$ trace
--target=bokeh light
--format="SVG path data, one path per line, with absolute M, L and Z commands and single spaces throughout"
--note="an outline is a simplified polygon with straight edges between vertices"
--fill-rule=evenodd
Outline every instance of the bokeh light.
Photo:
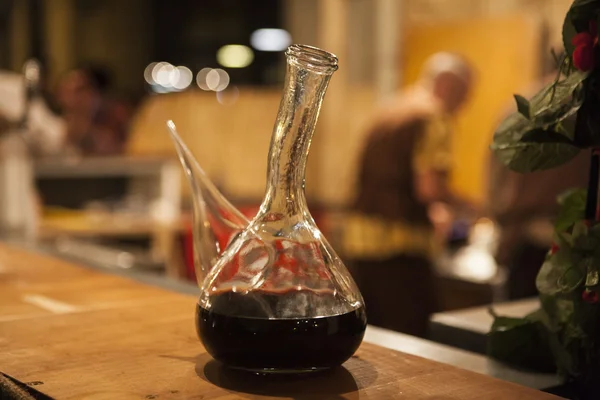
M 152 75 L 154 69 L 158 63 L 156 62 L 152 62 L 145 68 L 144 73 L 144 78 L 146 82 L 150 85 L 152 85 L 156 84 L 155 80 L 154 80 Z
M 159 84 L 158 77 L 158 72 L 165 66 L 170 65 L 169 63 L 165 62 L 156 62 L 158 63 L 153 63 L 154 65 L 151 72 L 151 80 L 153 84 Z
M 154 92 L 159 93 L 165 93 L 181 91 L 187 89 L 193 81 L 193 73 L 188 67 L 182 66 L 178 66 L 176 67 L 169 63 L 164 61 L 151 63 L 144 69 L 144 79 L 151 87 Z
M 210 68 L 204 68 L 197 74 L 196 81 L 198 86 L 203 90 L 210 91 L 214 91 L 218 92 L 224 90 L 228 86 L 230 82 L 230 78 L 228 73 L 222 69 L 218 68 L 214 69 Z
M 291 35 L 286 30 L 280 29 L 265 28 L 263 29 L 259 29 L 253 32 L 250 39 L 250 42 L 253 48 L 260 51 L 269 51 L 276 52 L 285 50 L 292 42 Z
M 252 63 L 254 59 L 254 54 L 252 50 L 248 46 L 240 45 L 227 45 L 220 48 L 217 53 L 217 62 L 221 65 L 228 68 L 242 68 L 246 67 Z
M 166 88 L 170 88 L 173 87 L 173 82 L 177 81 L 179 76 L 179 70 L 169 63 L 159 63 L 162 65 L 158 69 L 155 79 L 156 83 Z
M 219 91 L 216 93 L 216 97 L 218 102 L 223 105 L 233 105 L 237 100 L 239 96 L 239 90 L 236 86 L 232 86 L 228 89 Z
M 208 73 L 212 71 L 212 68 L 202 68 L 198 73 L 196 77 L 196 82 L 199 88 L 206 91 L 212 90 L 208 87 L 207 82 L 207 77 Z
M 183 90 L 189 87 L 193 80 L 193 75 L 192 71 L 188 68 L 184 66 L 179 66 L 175 68 L 178 72 L 176 79 L 172 80 L 171 83 L 174 89 L 179 90 Z

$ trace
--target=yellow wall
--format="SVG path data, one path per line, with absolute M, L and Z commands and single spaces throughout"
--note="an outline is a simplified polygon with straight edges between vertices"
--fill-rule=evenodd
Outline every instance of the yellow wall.
M 469 104 L 458 117 L 454 143 L 454 164 L 453 185 L 458 192 L 475 201 L 481 200 L 491 137 L 496 125 L 509 104 L 512 94 L 520 92 L 538 77 L 540 32 L 539 25 L 532 20 L 519 16 L 500 18 L 479 18 L 475 20 L 469 20 L 445 22 L 436 21 L 435 25 L 428 26 L 423 24 L 410 26 L 404 40 L 405 47 L 403 64 L 404 82 L 409 83 L 416 81 L 421 66 L 427 57 L 438 51 L 450 51 L 462 54 L 473 64 L 477 72 L 477 84 Z

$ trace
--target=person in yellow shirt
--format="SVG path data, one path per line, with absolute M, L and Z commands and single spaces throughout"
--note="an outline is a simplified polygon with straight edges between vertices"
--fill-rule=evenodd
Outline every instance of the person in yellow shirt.
M 429 317 L 435 306 L 433 283 L 432 257 L 437 246 L 435 226 L 444 224 L 448 219 L 447 206 L 457 202 L 448 185 L 448 176 L 451 166 L 451 120 L 468 98 L 474 75 L 469 63 L 457 54 L 437 53 L 425 63 L 420 81 L 402 93 L 392 102 L 377 112 L 370 127 L 360 162 L 357 195 L 347 220 L 344 238 L 344 251 L 355 279 L 364 297 L 370 324 L 418 336 L 425 336 Z

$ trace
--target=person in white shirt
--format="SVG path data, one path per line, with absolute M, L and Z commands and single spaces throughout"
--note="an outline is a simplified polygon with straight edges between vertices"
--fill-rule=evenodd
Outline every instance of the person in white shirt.
M 8 71 L 0 70 L 0 119 L 4 120 L 5 127 L 17 127 L 22 128 L 24 137 L 34 154 L 41 156 L 48 156 L 60 154 L 64 149 L 66 137 L 66 125 L 63 119 L 52 112 L 43 98 L 35 95 L 28 98 L 26 86 L 28 78 L 23 74 Z M 35 69 L 32 73 L 36 73 Z

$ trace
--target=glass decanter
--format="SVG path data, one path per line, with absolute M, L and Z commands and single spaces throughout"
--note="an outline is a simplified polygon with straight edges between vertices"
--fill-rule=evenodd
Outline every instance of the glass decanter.
M 293 44 L 286 52 L 287 65 L 284 91 L 272 137 L 268 159 L 267 190 L 258 214 L 250 221 L 226 200 L 208 179 L 179 136 L 171 120 L 168 125 L 194 196 L 194 237 L 195 263 L 201 292 L 197 307 L 196 322 L 198 336 L 212 357 L 230 367 L 264 373 L 297 373 L 323 370 L 341 365 L 356 351 L 362 341 L 366 325 L 366 316 L 362 296 L 343 263 L 318 229 L 308 209 L 304 189 L 307 157 L 322 101 L 331 77 L 338 67 L 335 55 L 313 47 Z

